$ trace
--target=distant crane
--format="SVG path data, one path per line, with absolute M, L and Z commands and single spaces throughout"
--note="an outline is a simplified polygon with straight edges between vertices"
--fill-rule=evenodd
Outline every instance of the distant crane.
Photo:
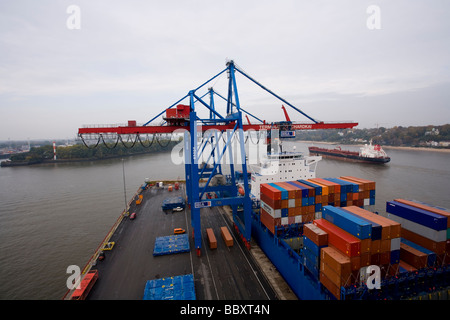
M 143 146 L 148 146 L 155 140 L 160 143 L 161 135 L 177 132 L 181 129 L 184 134 L 183 146 L 185 161 L 185 170 L 187 201 L 190 207 L 194 241 L 197 255 L 201 255 L 202 240 L 201 233 L 200 210 L 207 207 L 230 205 L 232 209 L 234 226 L 247 246 L 250 247 L 252 206 L 246 163 L 244 132 L 249 130 L 266 131 L 269 138 L 271 130 L 279 130 L 279 138 L 295 137 L 295 130 L 332 129 L 352 128 L 358 124 L 353 122 L 343 122 L 325 123 L 312 118 L 262 85 L 235 65 L 234 61 L 230 60 L 226 63 L 226 68 L 198 87 L 190 91 L 176 102 L 139 127 L 134 120 L 128 121 L 128 125 L 120 126 L 89 126 L 78 129 L 78 135 L 88 147 L 85 139 L 94 138 L 94 146 L 98 145 L 102 140 L 105 145 L 110 147 L 106 141 L 113 141 L 113 147 L 120 141 L 128 147 L 139 141 Z M 285 113 L 286 121 L 267 123 L 247 111 L 241 106 L 236 79 L 236 71 L 240 74 L 293 109 L 309 119 L 311 123 L 292 123 L 283 104 L 282 108 Z M 227 153 L 230 159 L 234 159 L 233 150 L 231 146 L 232 140 L 237 140 L 239 145 L 239 164 L 229 163 L 230 176 L 226 184 L 212 185 L 211 181 L 217 174 L 222 172 L 222 159 Z M 228 75 L 228 96 L 224 97 L 210 87 L 204 95 L 199 95 L 200 89 L 224 73 Z M 218 97 L 226 101 L 226 114 L 222 114 L 216 109 L 214 97 Z M 244 190 L 239 190 L 235 173 L 235 165 L 241 165 L 243 181 L 241 185 Z M 199 160 L 209 143 L 211 151 L 205 164 L 200 164 Z M 204 106 L 209 112 L 209 117 L 200 119 L 198 106 Z M 163 125 L 149 125 L 161 115 L 164 121 Z M 153 136 L 151 143 L 147 140 L 147 145 L 140 138 L 144 134 Z M 248 124 L 243 124 L 242 113 L 246 114 Z M 211 193 L 216 193 L 217 198 L 210 198 L 206 196 Z M 249 116 L 259 122 L 254 124 L 250 123 Z M 201 178 L 206 178 L 207 183 L 200 183 Z M 185 99 L 190 101 L 186 104 L 180 104 Z M 219 141 L 224 141 L 223 147 L 219 146 Z M 204 98 L 209 95 L 209 104 Z M 211 167 L 206 166 L 211 162 Z

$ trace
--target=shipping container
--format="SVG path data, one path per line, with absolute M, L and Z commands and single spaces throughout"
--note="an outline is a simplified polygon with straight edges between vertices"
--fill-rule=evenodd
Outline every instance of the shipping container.
M 438 231 L 421 224 L 414 222 L 410 220 L 393 214 L 389 214 L 388 217 L 390 219 L 396 221 L 401 224 L 402 228 L 409 230 L 422 236 L 434 241 L 438 242 L 447 241 L 447 229 Z
M 261 184 L 260 187 L 260 193 L 263 194 L 267 195 L 270 198 L 274 200 L 281 200 L 281 191 L 278 189 L 274 187 L 269 184 Z
M 406 243 L 401 243 L 400 248 L 400 258 L 401 260 L 418 269 L 425 268 L 427 265 L 427 261 L 428 259 L 426 254 L 405 244 Z
M 313 221 L 313 223 L 323 230 L 328 233 L 328 241 L 329 245 L 332 245 L 348 256 L 352 257 L 360 255 L 361 245 L 360 240 L 352 235 L 324 219 L 318 219 Z
M 341 288 L 333 283 L 324 273 L 325 272 L 320 272 L 320 281 L 323 286 L 338 300 L 340 300 L 340 296 Z
M 371 237 L 372 225 L 356 216 L 351 214 L 343 209 L 330 206 L 324 206 L 322 214 L 324 219 L 325 219 L 353 235 L 359 239 L 367 239 Z
M 354 206 L 350 206 L 345 208 L 345 210 L 349 211 L 356 214 L 360 214 L 366 218 L 379 224 L 382 226 L 382 239 L 388 239 L 399 238 L 401 235 L 401 225 L 397 222 L 382 216 L 376 214 L 361 208 Z
M 371 236 L 371 240 L 381 240 L 382 234 L 382 226 L 379 224 L 373 221 L 368 219 L 362 215 L 357 213 L 354 213 L 349 210 L 348 211 L 346 206 L 345 208 L 342 208 L 342 209 L 350 214 L 355 216 L 364 221 L 371 224 L 372 226 Z
M 446 234 L 447 226 L 447 217 L 443 216 L 424 210 L 404 204 L 394 201 L 388 201 L 386 204 L 386 211 L 389 213 L 411 221 L 416 223 L 438 231 L 445 230 Z
M 322 195 L 322 186 L 319 185 L 312 182 L 313 181 L 305 180 L 298 180 L 296 181 L 304 185 L 309 186 L 314 188 L 314 192 L 316 196 L 321 195 Z
M 402 232 L 402 238 L 404 238 L 417 244 L 434 252 L 438 255 L 444 254 L 446 251 L 446 241 L 438 242 L 429 239 L 421 235 L 411 231 L 402 227 L 401 234 Z
M 281 200 L 287 200 L 289 198 L 289 194 L 287 190 L 280 186 L 275 183 L 269 183 L 269 185 L 278 190 L 281 192 Z
M 227 227 L 225 226 L 224 226 L 220 228 L 221 230 L 221 234 L 224 241 L 227 247 L 229 247 L 233 246 L 233 239 Z
M 328 245 L 328 234 L 317 226 L 312 223 L 308 223 L 303 226 L 303 234 L 314 242 L 319 247 Z
M 216 249 L 217 247 L 217 241 L 213 231 L 212 228 L 207 228 L 206 230 L 208 243 L 211 250 L 212 249 Z
M 435 265 L 437 256 L 436 257 L 436 253 L 421 246 L 413 242 L 403 238 L 401 238 L 401 243 L 403 243 L 427 255 L 427 266 L 429 266 L 431 267 Z
M 430 205 L 428 205 L 411 200 L 399 199 L 394 199 L 394 201 L 414 207 L 427 211 L 443 216 L 447 217 L 447 228 L 450 228 L 450 212 L 448 211 L 443 210 Z

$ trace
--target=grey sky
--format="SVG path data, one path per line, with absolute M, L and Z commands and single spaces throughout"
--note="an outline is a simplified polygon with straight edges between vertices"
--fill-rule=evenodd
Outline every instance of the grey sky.
M 225 68 L 226 59 L 232 59 L 246 72 L 315 119 L 326 121 L 352 120 L 360 123 L 359 127 L 426 125 L 450 124 L 450 21 L 448 17 L 450 2 L 443 0 L 424 1 L 381 0 L 337 1 L 203 1 L 102 1 L 70 0 L 10 1 L 2 0 L 0 6 L 0 139 L 73 138 L 82 124 L 124 123 L 133 119 L 143 123 Z M 280 102 L 238 75 L 238 86 L 242 105 L 249 111 L 268 121 L 284 120 Z M 370 16 L 366 11 L 371 4 L 380 7 L 381 30 L 370 30 L 365 23 Z M 70 16 L 65 10 L 74 3 L 81 11 L 79 30 L 69 30 L 65 24 Z M 213 83 L 218 91 L 225 94 L 226 76 Z M 293 110 L 287 109 L 293 121 L 309 121 Z

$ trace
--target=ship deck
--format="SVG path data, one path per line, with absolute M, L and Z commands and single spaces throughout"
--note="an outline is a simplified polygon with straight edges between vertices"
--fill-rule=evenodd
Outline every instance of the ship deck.
M 110 240 L 116 242 L 112 251 L 105 251 L 105 260 L 97 262 L 95 267 L 99 272 L 99 278 L 87 298 L 93 300 L 139 300 L 143 299 L 146 282 L 150 280 L 188 274 L 194 274 L 196 300 L 260 300 L 277 299 L 277 296 L 252 255 L 244 246 L 234 230 L 229 217 L 221 207 L 205 208 L 201 210 L 202 232 L 203 241 L 200 258 L 196 255 L 190 223 L 190 212 L 187 208 L 183 211 L 165 214 L 161 208 L 163 200 L 168 197 L 184 196 L 184 187 L 182 183 L 180 190 L 169 191 L 165 189 L 152 187 L 143 192 L 143 203 L 137 206 L 133 202 L 129 212 L 136 212 L 136 219 L 124 218 L 114 233 Z M 190 252 L 158 256 L 152 256 L 156 237 L 172 235 L 174 228 L 184 228 L 189 236 L 190 246 Z M 231 248 L 226 246 L 220 235 L 221 226 L 227 226 L 234 239 L 234 244 Z M 217 249 L 209 249 L 206 238 L 206 228 L 213 228 L 217 241 Z

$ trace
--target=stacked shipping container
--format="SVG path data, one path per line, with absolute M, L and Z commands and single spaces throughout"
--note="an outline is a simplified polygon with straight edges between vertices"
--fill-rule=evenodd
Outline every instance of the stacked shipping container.
M 279 227 L 310 222 L 321 217 L 324 206 L 330 205 L 341 207 L 354 205 L 362 207 L 375 204 L 375 182 L 354 177 L 341 177 L 339 178 L 314 178 L 306 180 L 261 184 L 260 188 L 261 216 L 261 221 L 271 232 L 275 234 L 275 230 Z
M 328 239 L 329 247 L 321 249 L 320 276 L 320 281 L 338 300 L 340 297 L 340 288 L 366 280 L 366 268 L 371 265 L 378 265 L 384 274 L 398 268 L 400 253 L 400 224 L 355 206 L 341 208 L 326 206 L 323 211 L 323 219 L 314 220 L 313 223 L 328 233 Z
M 443 208 L 438 208 L 413 200 L 396 199 L 386 203 L 386 209 L 389 218 L 398 222 L 401 224 L 402 231 L 400 263 L 400 271 L 414 271 L 426 267 L 431 267 L 436 264 L 441 265 L 450 262 L 445 258 L 450 251 L 450 212 Z

